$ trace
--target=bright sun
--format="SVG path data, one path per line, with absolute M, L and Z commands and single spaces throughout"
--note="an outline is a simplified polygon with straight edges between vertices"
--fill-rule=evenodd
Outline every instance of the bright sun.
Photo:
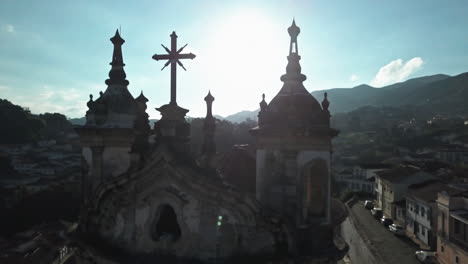
M 281 86 L 279 78 L 286 64 L 287 47 L 289 43 L 286 31 L 272 19 L 256 12 L 239 12 L 221 19 L 221 24 L 213 25 L 214 30 L 209 34 L 210 44 L 200 58 L 201 63 L 208 64 L 205 68 L 210 70 L 206 74 L 209 87 L 216 87 L 213 92 L 220 106 L 221 114 L 235 113 L 241 110 L 252 110 L 257 108 L 263 92 L 271 99 Z M 245 109 L 239 109 L 238 101 L 242 103 Z

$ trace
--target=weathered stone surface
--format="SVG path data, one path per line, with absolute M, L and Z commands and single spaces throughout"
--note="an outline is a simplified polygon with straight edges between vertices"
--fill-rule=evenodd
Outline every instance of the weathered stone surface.
M 99 263 L 151 263 L 171 255 L 181 260 L 198 260 L 210 262 L 217 260 L 235 260 L 247 257 L 251 259 L 292 260 L 298 263 L 330 263 L 343 256 L 347 249 L 335 246 L 334 228 L 346 218 L 346 210 L 341 203 L 330 198 L 330 170 L 331 138 L 337 134 L 329 125 L 328 100 L 320 105 L 303 87 L 302 82 L 306 77 L 300 73 L 299 57 L 297 53 L 297 36 L 299 29 L 294 22 L 290 29 L 292 37 L 287 72 L 282 78 L 285 85 L 269 106 L 263 99 L 259 116 L 259 127 L 251 131 L 257 138 L 256 163 L 255 188 L 250 191 L 228 184 L 216 170 L 206 162 L 201 167 L 189 153 L 189 124 L 185 119 L 186 110 L 178 106 L 175 100 L 175 85 L 172 90 L 171 103 L 158 108 L 163 117 L 155 125 L 151 142 L 147 125 L 146 100 L 142 95 L 136 100 L 126 94 L 126 84 L 120 48 L 123 41 L 117 34 L 113 41 L 117 58 L 111 71 L 108 90 L 97 100 L 88 102 L 87 124 L 78 130 L 81 138 L 84 159 L 88 169 L 83 178 L 84 199 L 80 227 L 81 234 L 97 239 L 101 245 L 83 245 L 83 253 Z M 214 118 L 205 124 L 206 140 L 214 136 Z M 101 246 L 110 248 L 112 252 L 118 252 L 120 256 L 109 256 L 95 249 Z M 202 154 L 210 156 L 215 154 L 214 142 L 206 141 L 208 146 Z M 122 103 L 128 99 L 128 104 L 119 111 L 113 111 L 109 104 Z M 207 117 L 212 117 L 211 108 L 209 104 Z
M 118 248 L 133 253 L 147 254 L 151 253 L 170 254 L 185 258 L 199 258 L 208 260 L 212 258 L 228 258 L 236 255 L 273 253 L 275 246 L 275 238 L 272 230 L 266 228 L 262 231 L 261 226 L 269 227 L 267 220 L 260 217 L 261 208 L 253 198 L 229 188 L 220 182 L 210 180 L 202 171 L 198 172 L 189 166 L 179 163 L 163 145 L 151 157 L 149 162 L 142 169 L 124 174 L 114 179 L 106 185 L 99 185 L 91 206 L 93 210 L 87 219 L 87 232 L 95 232 Z M 153 236 L 155 226 L 159 220 L 161 206 L 170 206 L 175 213 L 175 220 L 180 229 L 180 237 L 177 241 L 155 240 Z M 218 215 L 223 217 L 222 226 L 217 228 Z

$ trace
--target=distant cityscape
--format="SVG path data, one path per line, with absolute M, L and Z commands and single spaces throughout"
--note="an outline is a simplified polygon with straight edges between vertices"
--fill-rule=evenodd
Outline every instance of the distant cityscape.
M 125 65 L 138 63 L 126 57 L 127 53 L 137 54 L 133 45 L 127 52 L 121 28 L 116 29 L 106 42 L 111 60 L 105 90 L 93 90 L 86 102 L 77 94 L 70 96 L 56 90 L 63 104 L 73 101 L 74 109 L 62 107 L 59 113 L 32 113 L 28 107 L 6 99 L 0 100 L 0 264 L 57 264 L 184 263 L 328 264 L 423 263 L 457 264 L 468 263 L 468 103 L 468 72 L 452 76 L 440 74 L 407 79 L 425 63 L 420 56 L 409 60 L 397 59 L 381 67 L 370 84 L 391 84 L 378 88 L 365 84 L 347 88 L 336 88 L 309 92 L 301 60 L 307 60 L 316 35 L 306 37 L 303 45 L 298 45 L 301 29 L 292 17 L 289 27 L 284 28 L 285 69 L 279 79 L 283 86 L 274 94 L 261 94 L 257 110 L 240 112 L 224 117 L 217 115 L 219 95 L 209 89 L 203 98 L 191 98 L 191 94 L 177 91 L 178 71 L 187 69 L 184 64 L 198 63 L 198 46 L 191 50 L 178 42 L 179 34 L 174 30 L 158 43 L 141 38 L 159 49 L 144 57 L 168 73 L 170 86 L 160 88 L 169 90 L 170 100 L 159 106 L 150 101 L 142 88 L 137 97 L 130 92 Z M 199 109 L 206 106 L 206 117 L 190 117 L 182 104 L 188 98 Z M 270 42 L 260 41 L 263 47 L 244 48 L 257 54 L 280 55 L 266 49 Z M 83 109 L 82 117 L 70 118 L 64 115 L 67 110 Z M 15 26 L 1 24 L 0 31 L 15 36 Z M 148 109 L 155 109 L 161 114 L 159 118 L 150 117 Z M 128 34 L 128 39 L 138 44 L 138 34 Z M 211 68 L 207 70 L 210 79 L 220 73 Z M 351 73 L 350 84 L 360 79 L 357 73 Z M 41 94 L 43 100 L 52 97 L 56 92 Z M 0 85 L 0 91 L 11 89 Z M 141 79 L 154 81 L 152 76 Z M 218 84 L 216 78 L 209 81 Z

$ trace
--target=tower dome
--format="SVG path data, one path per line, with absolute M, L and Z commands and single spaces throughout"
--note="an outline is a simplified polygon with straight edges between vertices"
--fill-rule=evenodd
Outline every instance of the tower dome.
M 288 62 L 285 74 L 281 76 L 281 81 L 284 83 L 282 88 L 266 107 L 263 107 L 259 116 L 259 122 L 267 127 L 278 127 L 299 128 L 323 126 L 329 124 L 329 120 L 328 110 L 322 108 L 320 104 L 306 89 L 303 84 L 306 79 L 305 75 L 301 73 L 301 66 L 299 62 L 301 58 L 298 53 L 297 37 L 300 32 L 300 28 L 296 26 L 294 19 L 292 25 L 287 29 L 290 36 L 290 48 L 288 58 Z

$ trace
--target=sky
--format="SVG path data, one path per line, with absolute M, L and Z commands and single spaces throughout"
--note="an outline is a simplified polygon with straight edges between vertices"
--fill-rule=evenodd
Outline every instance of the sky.
M 170 33 L 175 30 L 178 35 L 178 46 L 188 44 L 184 51 L 196 54 L 195 60 L 182 60 L 187 72 L 178 67 L 177 100 L 179 105 L 190 110 L 188 116 L 197 117 L 206 115 L 206 105 L 203 99 L 210 90 L 215 98 L 213 109 L 214 114 L 224 116 L 244 110 L 256 110 L 264 92 L 268 103 L 282 87 L 280 76 L 285 73 L 290 38 L 287 31 L 294 17 L 301 30 L 298 40 L 298 50 L 301 57 L 302 72 L 308 77 L 304 84 L 309 91 L 333 88 L 348 88 L 363 84 L 380 87 L 412 78 L 440 73 L 455 75 L 468 71 L 468 1 L 406 0 L 379 1 L 371 0 L 284 0 L 192 1 L 186 0 L 112 1 L 70 0 L 50 1 L 0 0 L 0 97 L 30 109 L 33 113 L 60 112 L 70 118 L 83 117 L 87 109 L 86 104 L 91 93 L 96 97 L 107 88 L 104 82 L 108 77 L 113 46 L 110 40 L 117 28 L 121 28 L 121 35 L 126 41 L 122 48 L 130 92 L 136 97 L 142 90 L 149 101 L 147 110 L 151 118 L 160 118 L 156 108 L 170 101 L 170 67 L 161 72 L 164 62 L 151 60 L 152 55 L 166 53 L 160 44 L 170 46 Z

